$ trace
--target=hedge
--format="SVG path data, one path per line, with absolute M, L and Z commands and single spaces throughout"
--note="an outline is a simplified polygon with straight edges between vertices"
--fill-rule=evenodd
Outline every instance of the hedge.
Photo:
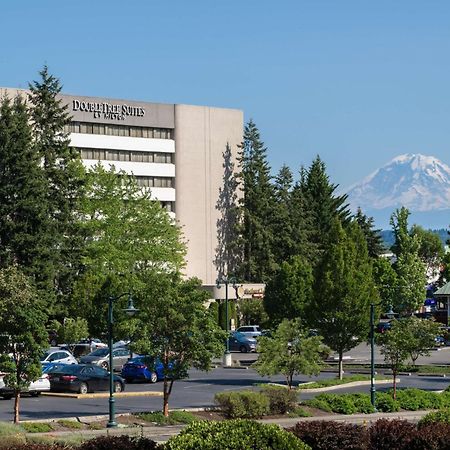
M 270 402 L 268 397 L 259 392 L 249 391 L 239 391 L 235 392 L 222 392 L 215 395 L 215 402 L 219 407 L 223 414 L 228 418 L 258 418 L 268 414 L 270 411 Z
M 178 435 L 169 439 L 165 445 L 163 450 L 252 450 L 256 449 L 261 450 L 311 450 L 311 448 L 291 433 L 287 432 L 276 425 L 269 425 L 242 419 L 217 422 L 197 422 L 190 425 Z

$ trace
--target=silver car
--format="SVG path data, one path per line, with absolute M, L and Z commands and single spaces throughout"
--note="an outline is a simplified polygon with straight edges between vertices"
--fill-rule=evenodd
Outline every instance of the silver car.
M 42 364 L 49 363 L 77 364 L 78 360 L 67 350 L 59 349 L 61 350 L 50 350 L 45 353 L 42 356 L 40 360 Z
M 105 370 L 109 370 L 109 348 L 100 348 L 87 355 L 80 358 L 80 364 L 94 364 L 99 366 L 105 369 Z M 113 348 L 113 370 L 120 371 L 122 367 L 128 360 L 131 357 L 130 352 L 127 348 Z

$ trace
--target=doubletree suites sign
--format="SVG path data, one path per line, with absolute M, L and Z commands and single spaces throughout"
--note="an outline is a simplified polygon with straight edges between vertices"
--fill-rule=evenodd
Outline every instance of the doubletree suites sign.
M 145 117 L 145 108 L 142 107 L 132 106 L 125 104 L 116 104 L 104 102 L 95 102 L 81 101 L 75 98 L 72 103 L 72 110 L 92 113 L 94 118 L 99 118 L 113 120 L 124 120 L 128 117 Z

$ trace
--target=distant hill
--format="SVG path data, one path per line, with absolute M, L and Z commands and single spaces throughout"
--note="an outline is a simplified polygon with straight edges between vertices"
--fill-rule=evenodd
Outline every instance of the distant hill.
M 384 230 L 380 232 L 384 245 L 388 250 L 394 243 L 394 234 L 392 230 Z M 443 229 L 431 230 L 431 231 L 439 236 L 444 246 L 445 244 L 446 246 L 446 242 L 449 238 L 450 240 L 450 235 L 448 234 L 447 229 Z

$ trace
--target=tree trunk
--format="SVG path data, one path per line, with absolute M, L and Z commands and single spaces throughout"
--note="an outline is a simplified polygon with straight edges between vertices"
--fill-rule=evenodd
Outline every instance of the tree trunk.
M 14 409 L 14 423 L 19 423 L 19 412 L 20 394 L 20 390 L 16 390 L 15 392 Z
M 339 356 L 338 372 L 338 377 L 341 381 L 343 378 L 343 352 L 341 351 L 339 351 Z
M 396 394 L 397 380 L 396 382 L 397 372 L 395 371 L 393 371 L 393 399 L 396 400 Z
M 163 392 L 163 415 L 166 417 L 170 416 L 169 415 L 169 407 L 168 403 L 169 397 L 169 386 L 168 381 L 166 376 L 164 377 Z

